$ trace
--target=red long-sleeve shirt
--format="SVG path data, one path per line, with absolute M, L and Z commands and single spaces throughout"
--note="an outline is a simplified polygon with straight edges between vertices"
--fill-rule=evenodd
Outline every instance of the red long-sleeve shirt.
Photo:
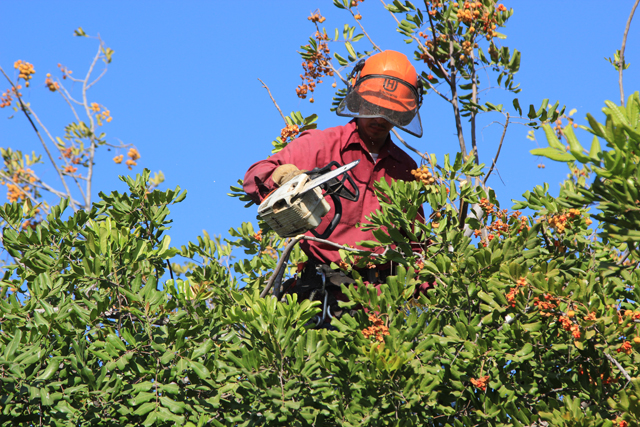
M 365 216 L 380 208 L 374 189 L 374 182 L 379 181 L 382 177 L 410 181 L 415 179 L 409 171 L 417 168 L 415 161 L 388 138 L 379 153 L 378 160 L 374 162 L 356 128 L 356 121 L 352 120 L 348 124 L 323 130 L 311 130 L 301 133 L 299 137 L 273 156 L 252 165 L 247 172 L 244 179 L 244 189 L 258 205 L 276 187 L 271 177 L 274 170 L 279 166 L 285 164 L 293 164 L 303 171 L 325 166 L 333 160 L 341 164 L 346 164 L 356 160 L 361 160 L 350 172 L 360 192 L 360 196 L 357 202 L 342 200 L 343 210 L 341 221 L 328 239 L 339 244 L 347 244 L 357 248 L 356 242 L 367 240 L 376 240 L 372 233 L 360 230 L 355 224 L 366 222 Z M 320 243 L 309 241 L 304 241 L 300 244 L 304 252 L 324 263 L 339 262 L 341 258 L 336 248 Z M 334 216 L 333 200 L 326 198 L 331 206 L 331 210 L 323 219 L 317 231 L 323 231 Z

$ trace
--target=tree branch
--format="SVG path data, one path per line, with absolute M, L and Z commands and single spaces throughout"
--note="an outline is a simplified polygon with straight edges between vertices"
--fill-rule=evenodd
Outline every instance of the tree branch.
M 271 93 L 270 90 L 266 84 L 259 78 L 257 79 L 262 83 L 263 87 L 267 90 L 270 97 L 273 103 L 277 109 L 281 116 L 285 122 L 285 125 L 289 125 L 288 124 L 285 117 L 277 103 Z
M 49 149 L 32 119 L 30 113 L 39 121 L 37 117 L 30 108 L 23 103 L 18 90 L 1 66 L 0 70 L 12 87 L 15 92 L 17 101 L 20 105 L 20 107 L 30 123 L 47 154 L 51 163 L 55 169 L 67 193 L 67 197 L 71 200 L 72 198 L 71 193 L 68 187 L 65 179 L 53 158 Z M 72 204 L 72 208 L 76 211 L 75 205 Z M 43 125 L 43 129 L 48 133 L 47 129 Z
M 506 133 L 510 118 L 509 113 L 507 113 L 506 118 L 506 120 L 501 138 L 498 149 L 496 155 L 493 160 L 492 165 L 483 182 L 483 185 L 485 185 L 497 162 Z
M 476 164 L 478 165 L 480 164 L 476 138 L 476 122 L 477 108 L 474 106 L 471 110 L 471 139 L 472 149 L 474 153 Z M 472 49 L 471 54 L 471 67 L 472 71 L 471 75 L 472 83 L 472 101 L 474 104 L 478 104 L 478 94 L 476 74 L 474 49 Z
M 355 19 L 355 15 L 352 10 L 351 7 L 349 10 L 350 12 L 365 35 L 374 48 L 380 52 L 382 52 L 381 48 L 374 42 L 373 41 L 360 22 L 360 20 Z
M 85 110 L 90 122 L 90 139 L 89 156 L 86 186 L 85 206 L 87 210 L 91 203 L 92 179 L 93 175 L 95 151 L 96 147 L 95 138 L 95 124 L 89 108 L 87 97 L 88 82 L 97 61 L 100 57 L 104 43 L 100 41 L 98 52 L 94 58 L 84 79 L 82 82 L 82 91 L 83 103 Z
M 624 59 L 624 54 L 626 43 L 627 38 L 633 16 L 637 7 L 640 2 L 640 0 L 636 0 L 634 5 L 628 18 L 623 38 L 618 65 L 619 77 L 619 85 L 621 97 L 621 105 L 623 106 L 625 105 L 624 100 L 623 79 Z
M 616 366 L 621 372 L 624 375 L 628 382 L 631 382 L 631 378 L 629 374 L 627 372 L 619 363 L 616 359 L 609 354 L 608 353 L 604 353 L 608 360 L 614 364 L 616 365 Z

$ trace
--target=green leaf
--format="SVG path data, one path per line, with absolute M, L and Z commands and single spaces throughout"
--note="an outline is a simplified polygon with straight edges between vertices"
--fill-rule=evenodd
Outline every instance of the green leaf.
M 540 148 L 534 149 L 530 151 L 533 155 L 546 157 L 552 160 L 563 162 L 568 162 L 575 161 L 575 157 L 571 154 L 564 152 L 558 150 L 550 147 L 545 148 Z

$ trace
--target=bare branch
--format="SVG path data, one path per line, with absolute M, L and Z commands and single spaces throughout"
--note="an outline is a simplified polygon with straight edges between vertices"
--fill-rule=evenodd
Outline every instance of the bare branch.
M 266 84 L 259 78 L 257 79 L 262 83 L 263 87 L 267 90 L 270 97 L 273 103 L 277 109 L 281 116 L 285 122 L 285 125 L 289 125 L 288 124 L 285 117 L 277 103 L 271 93 L 270 90 Z
M 101 73 L 94 81 L 87 85 L 87 90 L 93 86 L 95 84 L 105 75 L 107 71 L 107 67 L 105 65 L 105 67 Z
M 351 7 L 349 10 L 364 34 L 365 34 L 367 38 L 374 48 L 380 52 L 382 52 L 382 49 L 374 42 L 373 41 L 360 22 L 360 20 L 355 19 L 355 15 L 352 10 Z
M 77 122 L 80 122 L 80 119 L 72 103 L 72 101 L 77 104 L 82 105 L 81 103 L 73 99 L 68 92 L 65 87 L 61 84 L 60 85 L 60 89 L 59 87 L 58 92 L 67 103 L 72 111 Z M 60 90 L 61 87 L 63 91 Z
M 616 365 L 616 366 L 621 372 L 624 375 L 628 382 L 631 382 L 631 378 L 629 374 L 627 372 L 619 363 L 616 359 L 609 354 L 608 353 L 604 353 L 608 360 L 614 364 Z
M 82 91 L 83 103 L 85 110 L 90 122 L 90 140 L 89 155 L 87 176 L 86 183 L 86 191 L 85 202 L 87 209 L 90 205 L 91 201 L 92 181 L 94 165 L 95 151 L 96 147 L 95 138 L 95 124 L 89 108 L 87 97 L 88 83 L 89 79 L 98 60 L 100 58 L 104 42 L 100 41 L 98 51 L 91 64 L 83 82 Z
M 450 80 L 450 87 L 452 95 L 451 103 L 454 111 L 455 124 L 461 151 L 465 157 L 467 155 L 466 144 L 465 144 L 458 101 L 457 87 L 455 61 L 453 57 L 453 42 L 452 37 L 449 37 L 449 60 L 453 65 Z M 450 33 L 453 34 L 454 32 L 450 22 L 449 23 Z
M 618 63 L 619 79 L 619 85 L 621 97 L 621 105 L 623 106 L 625 105 L 624 100 L 623 79 L 624 59 L 624 54 L 626 43 L 627 38 L 633 16 L 637 7 L 640 2 L 640 0 L 636 0 L 634 5 L 628 18 L 624 34 Z
M 425 80 L 428 84 L 431 90 L 441 97 L 446 101 L 450 103 L 453 102 L 443 94 L 436 89 L 430 81 L 426 80 Z
M 486 183 L 494 168 L 496 164 L 501 151 L 501 149 L 506 133 L 510 118 L 509 113 L 507 113 L 506 116 L 506 121 L 503 130 L 498 149 L 496 154 L 493 160 L 492 165 L 483 182 L 483 185 L 486 185 Z
M 421 152 L 412 146 L 407 143 L 399 134 L 396 129 L 392 129 L 392 131 L 399 141 L 409 149 L 417 154 L 422 158 L 428 161 L 431 167 L 433 173 L 435 174 L 435 168 L 438 165 L 434 165 L 432 161 L 431 157 L 426 154 Z
M 474 106 L 471 110 L 471 139 L 472 149 L 474 153 L 476 164 L 479 165 L 479 155 L 477 146 L 476 133 L 476 122 L 477 108 Z M 471 54 L 471 67 L 472 71 L 471 75 L 472 85 L 472 103 L 477 104 L 478 102 L 478 92 L 476 75 L 475 62 L 475 58 L 474 49 L 472 49 Z
M 24 114 L 30 123 L 47 154 L 51 163 L 55 169 L 67 193 L 67 198 L 72 199 L 71 193 L 68 187 L 65 179 L 53 158 L 49 149 L 32 119 L 31 114 L 36 118 L 49 137 L 53 142 L 53 139 L 46 128 L 41 124 L 33 111 L 23 103 L 18 91 L 18 90 L 12 81 L 1 66 L 0 70 L 12 87 L 16 94 L 16 98 Z M 75 212 L 76 210 L 75 205 L 71 204 Z

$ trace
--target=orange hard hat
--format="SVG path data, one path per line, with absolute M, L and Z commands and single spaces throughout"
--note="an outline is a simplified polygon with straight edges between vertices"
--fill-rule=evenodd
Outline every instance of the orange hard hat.
M 342 116 L 357 117 L 382 117 L 394 125 L 418 137 L 422 136 L 422 129 L 418 111 L 422 101 L 422 83 L 413 66 L 404 54 L 395 51 L 387 50 L 379 53 L 359 62 L 351 73 L 348 93 L 337 109 L 337 114 Z

